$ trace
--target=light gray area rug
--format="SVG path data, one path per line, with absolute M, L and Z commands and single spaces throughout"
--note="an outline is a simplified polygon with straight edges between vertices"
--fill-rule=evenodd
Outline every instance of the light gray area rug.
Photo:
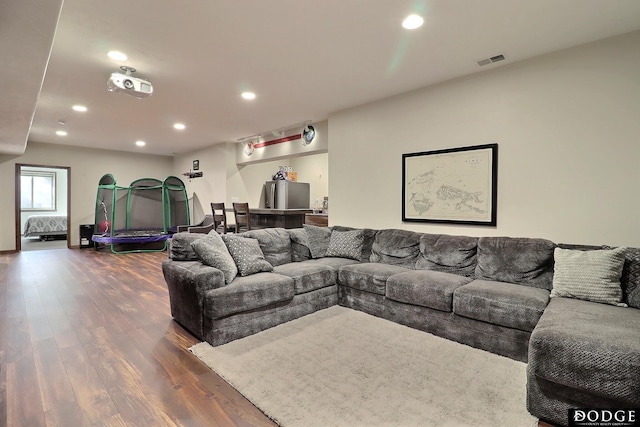
M 191 351 L 278 424 L 289 427 L 432 426 L 489 426 L 536 427 L 538 421 L 527 412 L 525 400 L 526 364 L 460 344 L 340 306 L 335 306 L 216 348 L 204 342 L 191 347 Z

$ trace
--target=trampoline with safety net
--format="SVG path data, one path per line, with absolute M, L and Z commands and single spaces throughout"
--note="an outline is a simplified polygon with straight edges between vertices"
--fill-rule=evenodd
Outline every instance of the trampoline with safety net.
M 97 249 L 102 245 L 109 245 L 113 253 L 119 253 L 162 251 L 166 249 L 166 242 L 177 229 L 177 225 L 188 225 L 190 216 L 186 189 L 181 179 L 174 176 L 167 177 L 164 181 L 152 178 L 144 178 L 136 180 L 127 187 L 118 186 L 114 177 L 110 174 L 106 174 L 99 181 L 96 201 L 94 233 L 92 239 Z

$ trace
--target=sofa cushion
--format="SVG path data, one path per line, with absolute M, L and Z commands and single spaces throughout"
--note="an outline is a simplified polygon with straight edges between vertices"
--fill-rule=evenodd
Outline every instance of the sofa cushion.
M 349 265 L 360 264 L 360 262 L 355 260 L 346 258 L 330 257 L 323 257 L 325 258 L 313 259 L 304 262 L 309 263 L 316 263 L 322 265 L 331 267 L 337 270 L 344 266 Z
M 544 239 L 526 238 L 492 237 L 481 237 L 478 241 L 477 266 L 475 272 L 475 278 L 493 281 L 515 283 L 551 290 L 553 273 L 553 253 L 555 246 L 553 242 Z
M 325 256 L 330 257 L 335 257 L 348 258 L 356 260 L 360 260 L 364 241 L 363 230 L 339 231 L 333 230 L 331 234 L 329 244 Z
M 470 282 L 473 279 L 453 274 L 435 271 L 423 270 L 412 270 L 393 275 L 387 280 L 386 293 L 386 297 L 393 300 L 409 304 L 421 306 L 447 312 L 451 312 L 453 307 L 453 294 L 455 289 Z
M 337 280 L 337 269 L 318 263 L 310 261 L 299 262 L 280 265 L 274 268 L 274 273 L 280 274 L 292 278 L 294 281 L 295 294 L 301 294 L 325 287 L 335 285 Z
M 372 252 L 372 247 L 375 240 L 375 237 L 378 230 L 366 228 L 362 229 L 363 234 L 363 244 L 360 261 L 363 262 L 369 262 Z M 333 231 L 348 231 L 357 230 L 357 228 L 336 225 L 332 227 Z
M 623 302 L 623 295 L 620 281 L 625 260 L 626 247 L 609 250 L 601 250 L 585 251 L 556 248 L 554 254 L 555 264 L 551 297 L 566 297 L 627 307 Z
M 627 248 L 621 280 L 621 285 L 623 290 L 624 300 L 629 306 L 640 310 L 640 248 Z
M 420 234 L 406 230 L 392 229 L 385 229 L 377 232 L 372 248 L 372 252 L 370 262 L 401 266 L 412 269 L 415 268 L 416 259 L 419 255 Z
M 227 234 L 222 237 L 236 265 L 241 276 L 246 276 L 260 272 L 269 272 L 273 270 L 273 266 L 265 260 L 257 240 L 236 235 L 231 235 Z
M 533 330 L 549 301 L 549 290 L 509 283 L 481 280 L 475 280 L 454 290 L 453 305 L 454 314 L 472 319 L 529 332 Z
M 273 267 L 284 264 L 291 263 L 292 259 L 291 243 L 290 234 L 283 228 L 268 228 L 266 229 L 251 230 L 243 233 L 242 236 L 258 240 L 259 245 L 266 261 L 270 263 Z
M 236 313 L 248 311 L 282 301 L 290 300 L 294 295 L 294 279 L 278 274 L 262 272 L 244 277 L 238 277 L 229 285 L 208 291 L 205 296 L 205 315 L 213 319 L 224 317 Z
M 424 269 L 456 274 L 467 277 L 474 277 L 477 255 L 477 248 L 478 238 L 474 237 L 442 235 L 443 234 L 423 234 L 420 239 L 420 255 L 416 262 L 416 269 Z
M 312 259 L 310 248 L 310 244 L 308 239 L 308 235 L 304 228 L 298 228 L 294 229 L 287 229 L 288 234 L 289 232 L 291 242 L 292 260 L 293 262 L 297 262 Z
M 640 310 L 559 297 L 551 300 L 530 338 L 528 371 L 532 374 L 549 381 L 579 390 L 584 390 L 605 398 L 614 399 L 640 408 L 640 325 Z
M 329 245 L 332 229 L 329 227 L 322 227 L 304 224 L 303 227 L 307 234 L 308 238 L 311 255 L 313 259 L 324 257 Z
M 171 240 L 169 253 L 168 257 L 173 260 L 178 261 L 195 261 L 200 260 L 190 244 L 195 241 L 201 239 L 206 236 L 204 234 L 196 233 L 181 232 L 173 234 Z
M 228 284 L 234 280 L 238 273 L 237 267 L 224 242 L 218 233 L 214 231 L 205 237 L 195 241 L 190 244 L 200 260 L 205 264 L 218 269 L 222 271 L 225 279 L 225 283 Z
M 359 264 L 347 265 L 340 268 L 338 274 L 338 283 L 344 286 L 384 296 L 386 292 L 386 283 L 388 278 L 396 274 L 409 270 L 404 267 L 393 265 L 377 263 L 357 263 Z

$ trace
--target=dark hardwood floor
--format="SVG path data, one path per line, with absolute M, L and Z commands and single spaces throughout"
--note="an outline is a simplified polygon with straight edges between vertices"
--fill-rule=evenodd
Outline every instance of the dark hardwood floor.
M 166 253 L 153 253 L 116 255 L 91 249 L 77 250 L 59 249 L 0 256 L 0 425 L 33 427 L 44 426 L 271 426 L 275 424 L 187 350 L 198 341 L 171 319 L 166 286 L 159 266 Z
M 151 253 L 115 255 L 106 251 L 57 249 L 53 250 L 0 255 L 0 423 L 12 427 L 75 426 L 275 426 L 273 422 L 187 350 L 197 340 L 173 321 L 170 315 L 168 295 L 160 265 L 167 253 Z M 540 422 L 539 427 L 550 427 Z

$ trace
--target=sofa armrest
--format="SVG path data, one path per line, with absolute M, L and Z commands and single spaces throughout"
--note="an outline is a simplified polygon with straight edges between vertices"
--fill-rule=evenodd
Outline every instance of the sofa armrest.
M 224 274 L 219 270 L 203 264 L 198 261 L 182 261 L 164 260 L 162 264 L 163 273 L 169 292 L 171 313 L 174 319 L 198 338 L 203 340 L 203 312 L 204 296 L 210 290 L 225 286 Z
M 213 230 L 214 228 L 214 224 L 208 224 L 210 225 L 194 226 L 190 226 L 187 231 L 191 233 L 197 233 L 206 234 Z

